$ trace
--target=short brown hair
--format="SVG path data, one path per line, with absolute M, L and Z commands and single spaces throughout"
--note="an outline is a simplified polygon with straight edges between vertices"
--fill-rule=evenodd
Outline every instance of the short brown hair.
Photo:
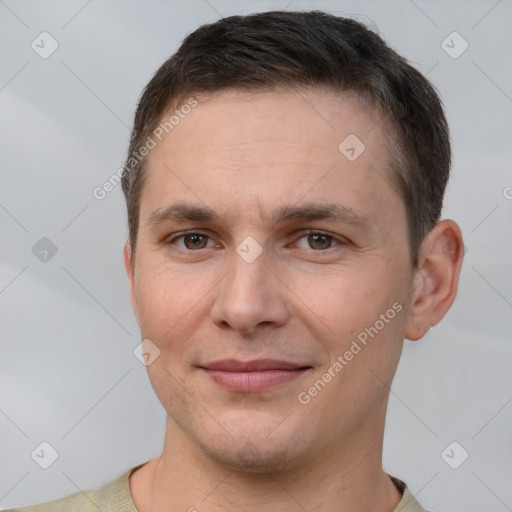
M 140 197 L 144 182 L 146 158 L 140 158 L 140 150 L 157 127 L 165 110 L 195 93 L 220 91 L 231 88 L 255 91 L 282 88 L 306 88 L 325 87 L 337 92 L 352 91 L 364 102 L 380 109 L 390 127 L 390 141 L 391 181 L 403 200 L 407 215 L 408 237 L 412 266 L 417 267 L 421 242 L 440 218 L 445 188 L 449 177 L 451 156 L 449 133 L 441 102 L 434 88 L 425 77 L 392 49 L 374 32 L 359 22 L 318 11 L 301 12 L 272 11 L 244 16 L 231 16 L 200 27 L 185 38 L 179 49 L 159 68 L 142 93 L 135 117 L 127 158 L 122 177 L 122 185 L 127 204 L 129 233 L 133 257 L 135 253 L 139 221 Z

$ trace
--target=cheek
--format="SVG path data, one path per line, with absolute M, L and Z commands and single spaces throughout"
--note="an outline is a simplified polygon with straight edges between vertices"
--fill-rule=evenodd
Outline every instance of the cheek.
M 179 326 L 179 319 L 186 314 L 187 307 L 186 292 L 178 286 L 172 275 L 166 272 L 162 266 L 145 267 L 141 265 L 135 288 L 138 307 L 141 338 L 150 340 L 160 349 L 159 363 L 169 357 L 168 345 L 173 342 L 174 352 L 180 348 L 176 345 L 177 340 L 174 335 L 176 330 Z M 153 364 L 147 367 L 151 378 L 153 367 L 158 365 Z
M 311 322 L 311 330 L 329 357 L 325 361 L 327 367 L 350 350 L 358 354 L 348 354 L 350 361 L 343 372 L 350 382 L 359 381 L 363 385 L 370 368 L 378 373 L 383 372 L 383 379 L 390 374 L 400 354 L 405 327 L 405 289 L 403 273 L 389 260 L 378 258 L 371 262 L 369 257 L 365 264 L 334 268 L 317 276 L 299 276 L 291 287 L 302 302 L 297 303 L 303 314 L 303 322 Z
M 316 274 L 296 274 L 290 277 L 289 286 L 299 299 L 300 309 L 309 310 L 311 314 L 324 323 L 325 327 L 336 333 L 354 334 L 358 328 L 362 328 L 370 321 L 375 321 L 381 313 L 391 306 L 390 299 L 396 295 L 392 279 L 379 280 L 378 275 L 389 275 L 387 270 L 377 263 L 366 260 L 358 264 L 337 265 L 323 270 Z
M 191 340 L 197 339 L 197 329 L 208 315 L 211 304 L 209 296 L 218 278 L 217 273 L 208 272 L 198 266 L 190 265 L 185 268 L 163 261 L 151 264 L 141 261 L 138 278 L 135 288 L 139 310 L 140 329 L 142 339 L 150 339 L 160 350 L 158 365 L 148 365 L 148 374 L 167 367 L 180 381 L 183 377 L 181 368 L 187 364 L 186 357 Z M 155 374 L 155 378 L 167 380 L 165 374 Z
M 201 280 L 189 272 L 185 274 L 179 269 L 165 262 L 159 262 L 151 265 L 145 262 L 141 262 L 135 286 L 135 290 L 143 328 L 169 329 L 182 317 L 189 312 L 205 293 L 204 287 Z

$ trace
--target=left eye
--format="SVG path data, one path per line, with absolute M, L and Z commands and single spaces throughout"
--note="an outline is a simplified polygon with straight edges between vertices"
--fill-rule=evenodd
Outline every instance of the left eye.
M 332 247 L 333 242 L 337 245 L 344 245 L 343 241 L 339 240 L 332 236 L 321 232 L 310 232 L 301 236 L 299 240 L 306 239 L 310 249 L 321 251 L 328 249 Z M 167 243 L 173 244 L 178 240 L 183 239 L 183 246 L 179 246 L 184 249 L 193 251 L 199 249 L 203 249 L 207 247 L 208 240 L 210 240 L 210 236 L 197 232 L 192 232 L 176 236 Z
M 337 245 L 343 245 L 341 241 L 336 239 L 332 236 L 324 233 L 318 232 L 311 232 L 302 236 L 299 240 L 307 239 L 307 242 L 311 248 L 320 250 L 324 250 L 328 249 L 332 247 L 332 242 L 336 242 Z

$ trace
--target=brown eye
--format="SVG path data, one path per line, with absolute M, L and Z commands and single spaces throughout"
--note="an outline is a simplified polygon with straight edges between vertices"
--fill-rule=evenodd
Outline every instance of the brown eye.
M 187 249 L 201 249 L 205 247 L 208 239 L 207 235 L 197 234 L 189 234 L 187 235 L 183 235 L 184 244 Z
M 202 233 L 196 232 L 192 232 L 188 233 L 183 233 L 172 238 L 165 242 L 170 245 L 177 245 L 181 249 L 185 251 L 193 251 L 206 248 L 209 241 L 211 241 L 210 237 Z
M 308 235 L 308 242 L 312 248 L 321 250 L 326 249 L 330 247 L 332 242 L 332 237 L 320 233 L 318 234 L 314 234 Z
M 299 240 L 299 247 L 302 240 L 306 240 L 305 244 L 301 246 L 301 248 L 312 249 L 318 252 L 326 250 L 338 245 L 346 245 L 343 239 L 338 239 L 326 233 L 318 232 L 314 232 L 310 231 L 302 236 Z

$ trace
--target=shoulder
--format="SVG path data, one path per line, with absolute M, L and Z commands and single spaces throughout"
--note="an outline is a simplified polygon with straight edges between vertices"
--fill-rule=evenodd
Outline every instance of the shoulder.
M 41 504 L 8 510 L 3 512 L 67 512 L 71 511 L 78 512 L 96 512 L 94 505 L 98 492 L 97 490 L 86 490 L 84 491 L 78 492 L 63 498 Z
M 59 499 L 36 505 L 2 511 L 5 512 L 98 512 L 99 509 L 102 512 L 137 512 L 130 493 L 129 479 L 129 475 L 144 464 L 141 464 L 131 468 L 99 489 L 96 490 L 92 489 L 83 490 Z
M 402 494 L 402 499 L 394 510 L 393 512 L 430 512 L 422 507 L 410 491 L 405 482 L 395 477 L 390 475 L 392 480 L 395 484 L 395 485 Z

